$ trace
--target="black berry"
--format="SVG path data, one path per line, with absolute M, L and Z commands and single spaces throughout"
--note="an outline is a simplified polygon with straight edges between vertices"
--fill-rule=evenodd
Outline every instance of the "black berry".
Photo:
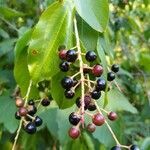
M 28 105 L 27 109 L 28 113 L 28 114 L 32 116 L 33 115 L 37 112 L 37 108 L 33 105 Z
M 25 127 L 25 131 L 30 134 L 34 134 L 36 131 L 36 127 L 34 123 L 33 122 L 29 122 Z
M 112 71 L 116 73 L 119 71 L 119 65 L 115 64 L 113 64 L 111 68 Z
M 74 85 L 74 83 L 72 79 L 68 77 L 66 77 L 62 79 L 61 83 L 62 87 L 68 90 Z
M 130 148 L 130 150 L 140 150 L 138 146 L 136 145 L 132 145 Z
M 59 66 L 60 70 L 64 72 L 67 72 L 69 69 L 69 63 L 65 61 L 63 62 L 61 62 Z
M 90 62 L 91 62 L 95 60 L 96 60 L 97 57 L 94 51 L 88 51 L 85 56 L 86 60 Z
M 15 113 L 15 118 L 18 120 L 22 119 L 21 118 L 18 111 Z
M 77 58 L 77 54 L 75 50 L 68 50 L 66 54 L 66 58 L 68 62 L 75 62 L 75 61 Z
M 44 106 L 48 106 L 50 104 L 50 100 L 48 98 L 44 98 L 41 102 L 41 105 Z
M 94 103 L 90 103 L 88 107 L 88 110 L 91 111 L 95 111 L 96 109 L 96 105 Z
M 110 149 L 112 150 L 120 150 L 122 149 L 118 146 L 115 146 Z
M 106 86 L 106 81 L 104 79 L 100 78 L 97 80 L 96 89 L 98 91 L 100 91 L 105 90 Z
M 115 78 L 115 74 L 113 72 L 109 72 L 107 75 L 107 80 L 109 81 L 113 81 Z
M 65 90 L 65 97 L 69 99 L 73 98 L 75 93 L 73 93 L 75 92 L 71 90 L 67 91 L 69 90 Z
M 35 104 L 33 100 L 32 99 L 28 101 L 28 105 L 34 105 Z
M 77 125 L 80 121 L 80 117 L 73 112 L 73 114 L 72 112 L 69 116 L 69 122 L 73 125 Z
M 96 100 L 100 98 L 101 94 L 101 92 L 99 91 L 94 90 L 91 94 L 91 97 Z
M 41 126 L 43 122 L 43 120 L 38 116 L 36 116 L 34 122 L 37 127 Z
M 91 96 L 89 95 L 85 95 L 84 98 L 84 105 L 85 103 L 84 109 L 86 110 L 88 107 L 91 101 Z M 79 109 L 81 106 L 81 101 L 80 97 L 76 99 L 76 104 Z

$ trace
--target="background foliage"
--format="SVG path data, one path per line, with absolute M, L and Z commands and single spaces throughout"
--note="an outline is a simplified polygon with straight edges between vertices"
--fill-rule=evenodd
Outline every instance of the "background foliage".
M 62 6 L 57 3 L 53 4 L 54 0 L 41 0 L 37 1 L 31 0 L 16 1 L 8 0 L 1 0 L 0 3 L 0 146 L 2 150 L 11 149 L 13 140 L 18 124 L 14 117 L 16 109 L 13 97 L 14 90 L 18 84 L 21 88 L 22 96 L 26 93 L 30 78 L 36 83 L 44 79 L 52 80 L 52 95 L 55 101 L 52 101 L 51 106 L 46 108 L 40 107 L 38 114 L 43 118 L 44 123 L 37 134 L 31 136 L 22 131 L 18 143 L 18 149 L 22 148 L 27 150 L 42 149 L 53 149 L 74 150 L 78 149 L 83 150 L 87 149 L 92 150 L 106 150 L 113 146 L 114 142 L 109 132 L 105 126 L 96 129 L 96 132 L 92 135 L 84 131 L 80 139 L 73 141 L 67 136 L 67 131 L 70 126 L 68 120 L 68 116 L 74 109 L 73 102 L 67 102 L 60 94 L 62 90 L 58 83 L 58 79 L 62 76 L 57 68 L 49 69 L 54 65 L 58 65 L 59 61 L 57 55 L 57 48 L 59 44 L 64 43 L 69 47 L 73 47 L 74 38 L 72 35 L 72 19 L 75 13 L 72 7 L 72 2 L 67 2 Z M 121 70 L 118 76 L 117 81 L 123 92 L 119 92 L 115 86 L 104 96 L 100 106 L 108 101 L 107 109 L 117 111 L 119 115 L 119 120 L 115 123 L 110 124 L 122 143 L 129 145 L 134 143 L 140 146 L 142 150 L 150 150 L 150 70 L 150 24 L 149 20 L 150 12 L 150 6 L 147 0 L 132 0 L 128 2 L 127 0 L 113 0 L 109 1 L 110 17 L 107 21 L 108 15 L 107 0 L 100 0 L 91 4 L 89 0 L 87 2 L 74 0 L 78 13 L 77 17 L 80 36 L 83 46 L 88 50 L 93 50 L 97 51 L 100 60 L 105 68 L 115 62 L 120 64 Z M 38 92 L 36 84 L 32 86 L 32 91 L 29 97 L 38 98 Z M 40 59 L 43 66 L 37 68 Z M 58 109 L 58 105 L 61 108 L 68 108 L 66 109 Z M 104 6 L 99 10 L 99 5 Z M 38 54 L 39 48 L 42 53 Z M 105 30 L 105 28 L 108 22 L 108 26 Z M 104 31 L 104 33 L 99 33 Z M 52 40 L 47 40 L 49 38 Z M 38 57 L 33 56 L 38 55 Z

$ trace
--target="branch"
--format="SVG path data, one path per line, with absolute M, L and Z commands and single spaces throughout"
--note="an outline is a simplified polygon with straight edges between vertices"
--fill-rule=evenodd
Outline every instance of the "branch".
M 84 82 L 85 78 L 84 77 L 83 66 L 84 64 L 82 58 L 81 52 L 80 41 L 78 31 L 76 18 L 74 18 L 74 28 L 75 30 L 76 44 L 78 52 L 78 56 L 80 68 L 81 82 L 81 115 L 82 125 L 84 128 L 84 104 L 85 106 L 84 101 L 84 91 L 85 93 Z

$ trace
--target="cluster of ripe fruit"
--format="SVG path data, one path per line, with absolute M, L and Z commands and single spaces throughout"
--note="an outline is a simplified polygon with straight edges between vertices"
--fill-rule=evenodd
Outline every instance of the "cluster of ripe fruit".
M 85 88 L 84 99 L 84 100 L 82 100 L 79 96 L 76 100 L 77 111 L 76 112 L 72 112 L 69 116 L 69 121 L 73 126 L 69 129 L 68 133 L 71 138 L 74 139 L 78 138 L 80 135 L 80 125 L 85 122 L 82 119 L 82 115 L 87 114 L 89 116 L 90 116 L 92 121 L 86 127 L 87 130 L 92 133 L 96 130 L 96 126 L 100 126 L 104 124 L 106 119 L 105 118 L 101 111 L 102 110 L 107 114 L 107 118 L 112 121 L 116 120 L 118 115 L 114 112 L 109 112 L 103 109 L 97 108 L 96 102 L 101 96 L 101 91 L 105 92 L 109 90 L 108 83 L 108 82 L 107 81 L 114 81 L 116 75 L 115 74 L 119 71 L 119 67 L 116 63 L 111 66 L 111 71 L 107 73 L 107 80 L 101 77 L 103 73 L 103 68 L 100 64 L 96 64 L 92 67 L 88 65 L 87 64 L 83 64 L 84 83 L 87 88 Z M 87 51 L 84 55 L 84 53 L 80 54 L 74 49 L 66 50 L 66 46 L 60 46 L 58 50 L 59 50 L 59 57 L 62 61 L 59 66 L 60 70 L 64 72 L 68 72 L 70 69 L 73 73 L 73 71 L 70 66 L 72 65 L 72 69 L 75 66 L 79 65 L 77 62 L 74 66 L 73 63 L 74 63 L 79 59 L 78 55 L 82 55 L 86 58 L 85 59 L 89 64 L 95 61 L 96 61 L 97 56 L 95 52 L 93 51 Z M 61 84 L 65 91 L 64 93 L 66 98 L 71 99 L 75 96 L 75 90 L 81 83 L 81 77 L 76 77 L 83 72 L 79 71 L 73 75 L 64 77 L 61 81 Z M 137 146 L 135 145 L 131 145 L 133 146 L 129 146 L 130 150 L 139 150 Z M 111 150 L 120 150 L 122 149 L 118 146 L 114 146 Z M 83 101 L 84 101 L 84 114 L 81 112 L 82 102 Z M 90 111 L 94 111 L 97 110 L 97 112 L 93 114 L 87 112 Z M 80 69 L 82 68 L 78 67 L 80 71 Z
M 43 121 L 39 116 L 35 116 L 36 112 L 37 112 L 36 101 L 30 100 L 29 100 L 27 104 L 28 105 L 24 104 L 24 100 L 20 97 L 16 97 L 15 99 L 16 101 L 16 105 L 18 108 L 17 112 L 15 114 L 15 118 L 18 120 L 22 119 L 23 121 L 23 128 L 26 132 L 30 134 L 34 134 L 37 130 L 37 127 L 41 126 L 43 122 Z M 49 98 L 45 98 L 41 100 L 41 105 L 43 106 L 47 106 L 51 103 L 50 102 Z M 39 102 L 38 100 L 37 102 Z

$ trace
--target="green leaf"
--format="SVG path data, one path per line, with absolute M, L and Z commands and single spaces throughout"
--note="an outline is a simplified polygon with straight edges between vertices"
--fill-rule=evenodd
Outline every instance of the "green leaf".
M 109 91 L 108 94 L 108 98 L 109 102 L 107 106 L 106 105 L 106 109 L 116 111 L 122 111 L 122 110 L 130 112 L 134 114 L 138 113 L 137 112 L 137 109 L 134 107 L 132 105 L 129 101 L 128 98 L 121 93 L 116 89 L 113 89 Z M 102 105 L 102 103 L 99 104 Z
M 25 35 L 21 37 L 16 44 L 15 51 L 15 62 L 14 73 L 15 79 L 19 86 L 20 87 L 22 96 L 25 96 L 29 85 L 30 79 L 30 77 L 27 64 L 27 49 L 28 43 L 30 39 L 30 36 L 32 32 L 32 30 L 30 30 L 24 34 Z M 30 97 L 34 98 L 38 97 L 38 91 L 36 87 L 34 86 L 36 85 L 32 85 L 30 95 Z
M 82 18 L 94 29 L 100 32 L 104 32 L 104 31 L 106 27 L 108 22 L 109 12 L 108 1 L 106 0 L 74 0 L 75 6 L 77 11 Z
M 0 118 L 0 123 L 2 123 L 7 130 L 12 133 L 15 132 L 16 128 L 17 130 L 18 124 L 19 122 L 15 119 L 15 115 L 16 109 L 15 102 L 14 100 L 10 98 L 10 94 L 7 90 L 6 93 L 5 91 L 1 97 L 0 95 L 0 115 L 1 113 Z
M 60 61 L 58 55 L 58 49 L 59 45 L 63 44 L 67 46 L 69 49 L 72 45 L 72 28 L 73 10 L 72 3 L 69 1 L 64 1 L 63 3 L 57 2 L 47 8 L 41 16 L 39 21 L 35 27 L 35 28 L 31 37 L 31 39 L 29 47 L 28 64 L 31 77 L 33 81 L 37 82 L 42 80 L 46 78 L 52 77 L 54 75 L 58 72 L 58 66 Z
M 15 17 L 23 16 L 25 15 L 21 12 L 19 12 L 13 9 L 6 7 L 0 6 L 0 16 L 6 18 L 7 19 L 11 19 Z
M 87 49 L 88 50 L 94 50 L 96 49 L 98 34 L 98 32 L 91 28 L 85 21 L 80 18 L 79 20 L 78 18 L 78 23 L 79 35 L 80 39 L 83 43 L 83 44 Z
M 54 76 L 52 77 L 51 86 L 51 93 L 53 98 L 56 102 L 59 107 L 59 108 L 64 109 L 70 107 L 75 103 L 75 99 L 79 96 L 79 92 L 77 90 L 73 99 L 69 99 L 65 98 L 64 91 L 66 91 L 62 88 L 61 83 L 61 81 L 66 75 L 60 72 L 61 73 L 58 73 Z

